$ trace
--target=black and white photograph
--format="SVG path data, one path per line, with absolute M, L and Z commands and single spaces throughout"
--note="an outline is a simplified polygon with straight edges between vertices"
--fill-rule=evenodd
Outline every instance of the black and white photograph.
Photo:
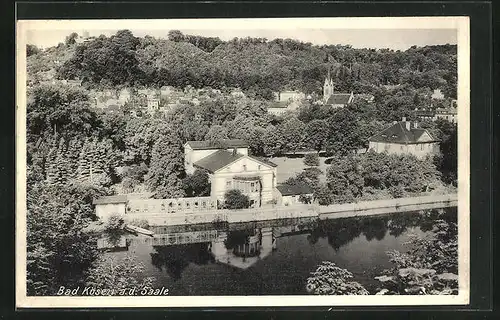
M 374 18 L 314 18 L 114 20 L 21 20 L 17 22 L 16 201 L 16 300 L 17 307 L 135 307 L 411 305 L 466 305 L 469 301 L 469 28 L 467 17 L 383 17 Z

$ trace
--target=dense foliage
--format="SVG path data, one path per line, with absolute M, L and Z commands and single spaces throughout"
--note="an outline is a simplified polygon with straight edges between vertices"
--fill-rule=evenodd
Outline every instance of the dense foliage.
M 77 45 L 73 57 L 65 62 L 57 73 L 64 78 L 78 77 L 95 84 L 118 85 L 130 85 L 135 83 L 162 85 L 223 88 L 228 87 L 240 87 L 252 95 L 268 98 L 272 97 L 272 91 L 295 89 L 310 93 L 319 91 L 329 69 L 339 92 L 366 91 L 372 92 L 381 85 L 409 84 L 413 88 L 443 88 L 447 96 L 456 97 L 456 45 L 413 47 L 403 51 L 395 51 L 387 49 L 355 49 L 350 46 L 338 45 L 327 45 L 319 46 L 290 39 L 236 38 L 229 41 L 183 34 L 178 31 L 170 31 L 166 40 L 151 37 L 137 38 L 128 30 L 122 30 L 110 37 L 101 36 L 93 41 Z
M 233 190 L 228 190 L 224 195 L 224 208 L 231 209 L 242 209 L 247 208 L 250 206 L 250 202 L 248 196 L 244 194 L 239 190 L 235 189 L 231 189 Z

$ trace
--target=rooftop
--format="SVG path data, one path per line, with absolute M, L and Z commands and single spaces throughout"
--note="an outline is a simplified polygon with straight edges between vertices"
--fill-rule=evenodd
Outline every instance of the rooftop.
M 381 142 L 403 144 L 412 144 L 419 143 L 419 139 L 426 133 L 431 137 L 431 141 L 424 141 L 427 142 L 435 142 L 440 141 L 433 137 L 426 129 L 416 127 L 415 123 L 407 121 L 401 121 L 394 124 L 388 128 L 380 132 L 369 138 L 369 141 L 374 142 Z M 410 124 L 409 131 L 406 125 L 409 122 Z
M 212 173 L 220 169 L 244 156 L 241 154 L 235 153 L 224 150 L 219 150 L 214 153 L 194 163 L 195 166 L 205 169 Z
M 281 184 L 276 187 L 280 192 L 282 196 L 297 195 L 308 194 L 313 193 L 313 190 L 308 186 L 304 184 L 298 185 L 285 184 Z
M 332 94 L 328 99 L 325 104 L 328 105 L 340 104 L 347 105 L 350 101 L 351 94 L 345 93 L 340 93 L 336 94 Z

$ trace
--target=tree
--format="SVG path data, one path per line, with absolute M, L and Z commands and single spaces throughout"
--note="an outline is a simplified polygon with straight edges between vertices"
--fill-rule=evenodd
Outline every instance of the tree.
M 73 32 L 65 38 L 65 45 L 67 46 L 72 45 L 76 43 L 76 39 L 78 38 L 78 34 L 75 32 Z
M 143 275 L 145 268 L 143 264 L 137 261 L 132 255 L 129 254 L 120 259 L 115 256 L 102 256 L 94 262 L 93 266 L 87 271 L 84 285 L 98 289 L 110 290 L 108 295 L 124 295 L 122 292 L 126 294 L 137 294 L 142 290 L 146 288 L 150 288 L 155 280 L 154 277 L 143 277 Z M 133 293 L 129 292 L 134 289 Z
M 179 198 L 184 196 L 184 191 L 182 187 L 182 180 L 185 176 L 183 161 L 182 145 L 178 139 L 171 132 L 160 137 L 155 143 L 153 147 L 151 161 L 147 175 L 145 177 L 145 182 L 153 193 L 155 198 Z
M 208 175 L 207 171 L 196 169 L 193 174 L 185 176 L 187 177 L 183 179 L 184 191 L 188 197 L 193 197 L 206 196 L 210 195 L 210 184 Z
M 319 152 L 323 150 L 326 142 L 328 138 L 328 124 L 326 120 L 314 119 L 306 124 L 304 132 L 304 142 L 306 146 L 311 148 Z
M 231 189 L 233 190 L 229 190 L 224 194 L 225 204 L 225 208 L 230 209 L 244 209 L 249 207 L 250 206 L 250 202 L 248 196 L 243 194 L 242 193 L 241 191 L 236 189 Z
M 395 250 L 388 252 L 393 267 L 380 276 L 376 277 L 382 286 L 379 290 L 379 294 L 458 294 L 458 240 L 457 223 L 440 219 L 436 219 L 433 225 L 432 233 L 419 236 L 415 235 L 411 236 L 406 245 L 408 250 L 404 253 Z
M 31 44 L 27 44 L 26 49 L 26 53 L 27 57 L 29 57 L 33 55 L 37 54 L 41 51 L 40 50 L 37 46 Z
M 184 35 L 181 31 L 177 30 L 170 30 L 168 33 L 168 40 L 176 42 L 179 42 L 184 40 Z
M 295 117 L 291 117 L 283 122 L 282 127 L 284 138 L 284 148 L 286 151 L 295 153 L 301 149 L 303 145 L 304 129 L 305 127 L 303 123 Z
M 209 128 L 209 130 L 205 137 L 205 140 L 215 142 L 219 142 L 228 139 L 228 133 L 226 128 L 220 125 L 215 125 Z
M 328 261 L 323 261 L 311 275 L 307 280 L 306 288 L 309 293 L 319 295 L 368 295 L 369 293 L 360 283 L 349 280 L 353 278 L 352 273 L 345 269 L 336 266 L 335 263 Z
M 72 184 L 64 187 L 45 185 L 33 185 L 27 195 L 27 295 L 54 295 L 61 285 L 67 287 L 79 285 L 83 274 L 97 257 L 96 237 L 85 229 L 94 217 L 92 201 L 95 197 L 109 194 L 107 189 L 82 186 Z
M 309 153 L 304 156 L 304 160 L 303 161 L 306 166 L 315 167 L 319 166 L 320 164 L 319 155 L 316 153 Z
M 87 93 L 83 89 L 67 86 L 45 85 L 40 85 L 29 91 L 28 94 L 29 98 L 27 104 L 27 138 L 28 142 L 32 142 L 43 136 L 58 134 L 68 139 L 88 136 L 100 127 L 100 121 L 95 111 L 91 109 Z
M 363 192 L 364 180 L 360 163 L 358 157 L 349 156 L 351 157 L 334 157 L 332 164 L 327 170 L 327 181 L 328 187 L 337 201 L 344 202 L 352 202 L 356 198 L 361 196 Z

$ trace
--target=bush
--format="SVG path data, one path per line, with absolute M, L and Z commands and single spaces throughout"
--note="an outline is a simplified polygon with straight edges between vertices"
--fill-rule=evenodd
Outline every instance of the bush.
M 309 153 L 311 154 L 306 154 L 303 161 L 306 166 L 312 166 L 312 167 L 320 165 L 319 156 L 317 153 Z
M 148 230 L 150 229 L 150 226 L 147 220 L 145 219 L 134 219 L 130 221 L 129 224 Z
M 116 214 L 111 214 L 113 215 L 109 216 L 105 224 L 105 229 L 108 231 L 115 231 L 122 228 L 124 224 L 124 220 L 120 215 Z
M 234 189 L 226 192 L 224 198 L 225 196 L 225 207 L 228 209 L 242 209 L 247 208 L 250 206 L 250 202 L 248 196 L 244 195 L 240 190 Z
M 320 295 L 368 295 L 369 293 L 360 283 L 353 281 L 348 281 L 353 278 L 353 274 L 347 270 L 339 267 L 332 262 L 324 261 L 317 267 L 316 271 L 311 274 L 312 276 L 308 278 L 306 288 L 309 293 Z

